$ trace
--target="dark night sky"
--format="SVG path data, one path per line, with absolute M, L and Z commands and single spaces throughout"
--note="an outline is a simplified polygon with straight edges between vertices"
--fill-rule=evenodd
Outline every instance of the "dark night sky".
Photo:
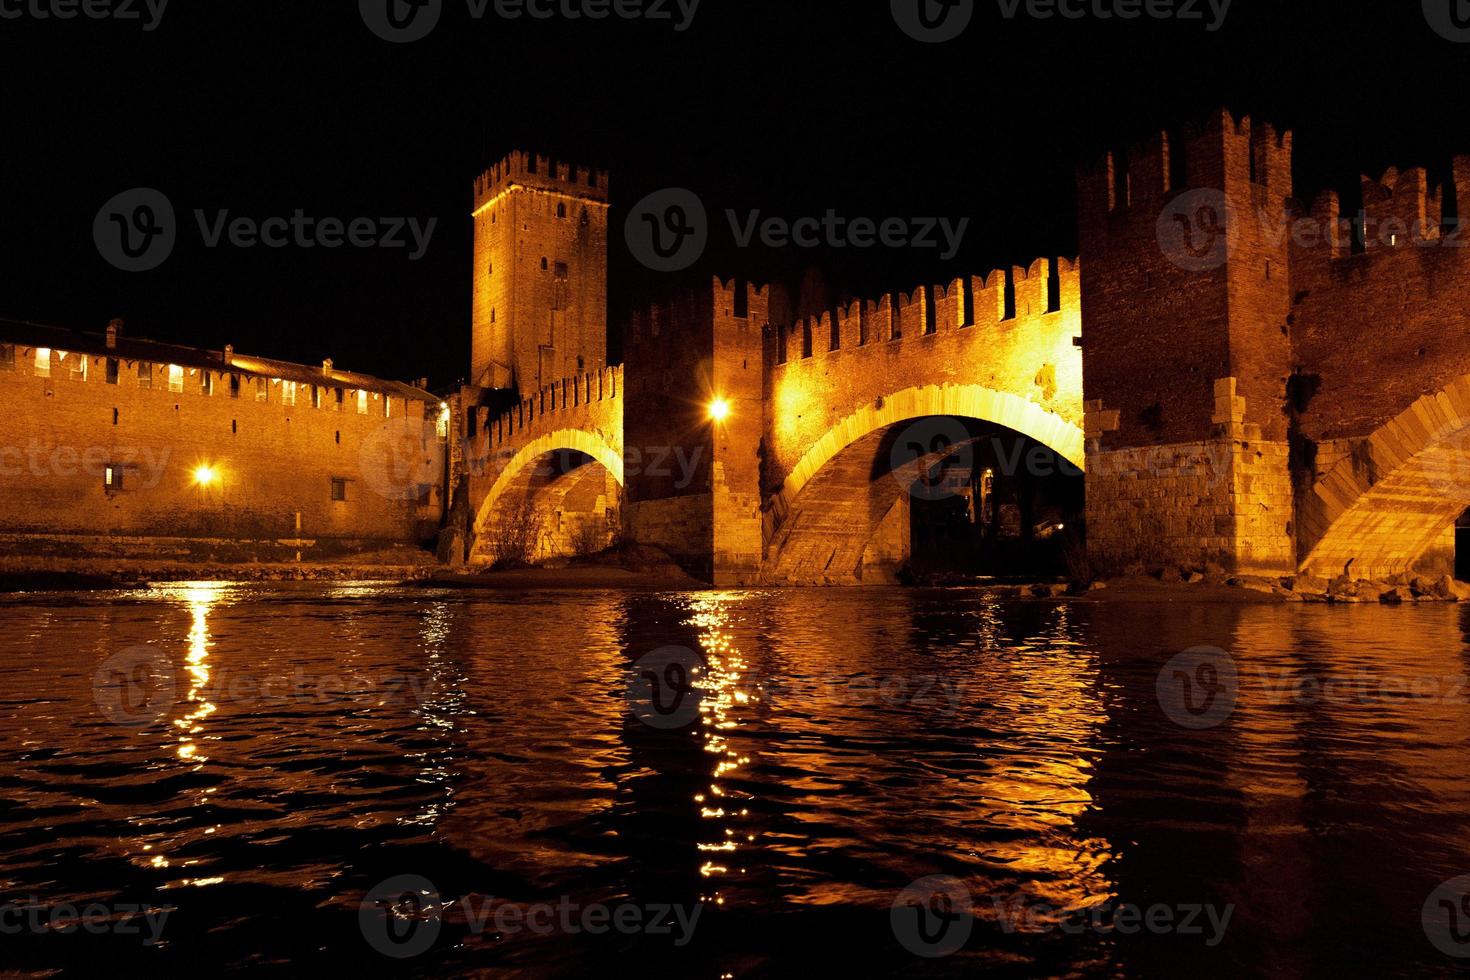
M 632 305 L 674 284 L 637 266 L 621 240 L 625 208 L 661 186 L 689 186 L 719 215 L 727 206 L 779 215 L 968 216 L 973 222 L 959 257 L 946 263 L 926 251 L 736 253 L 719 230 L 701 272 L 762 277 L 824 264 L 831 280 L 863 296 L 1074 250 L 1073 166 L 1082 157 L 1224 104 L 1297 128 L 1297 193 L 1304 196 L 1392 164 L 1446 167 L 1452 151 L 1470 152 L 1470 47 L 1437 36 L 1417 1 L 1236 0 L 1220 32 L 1181 22 L 1003 21 L 994 0 L 979 0 L 974 24 L 954 43 L 923 46 L 900 33 L 884 0 L 703 0 L 692 29 L 617 20 L 585 23 L 471 20 L 463 0 L 449 0 L 438 30 L 421 43 L 391 46 L 368 33 L 352 1 L 174 0 L 156 32 L 119 22 L 0 20 L 4 137 L 0 145 L 0 315 L 96 329 L 120 315 L 132 334 L 315 362 L 330 354 L 339 366 L 405 378 L 428 375 L 439 387 L 467 373 L 472 177 L 516 145 L 612 169 L 615 208 L 611 255 L 613 324 Z M 403 251 L 203 248 L 191 214 L 196 208 L 264 218 L 274 215 L 439 217 L 440 225 L 426 257 L 410 263 Z M 164 190 L 181 215 L 180 245 L 161 269 L 136 275 L 114 270 L 96 252 L 92 219 L 110 196 L 138 185 Z

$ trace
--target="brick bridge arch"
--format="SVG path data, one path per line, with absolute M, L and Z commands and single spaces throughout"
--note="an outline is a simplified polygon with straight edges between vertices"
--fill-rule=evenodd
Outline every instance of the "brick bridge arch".
M 1081 474 L 1085 459 L 1083 429 L 1060 415 L 1018 395 L 977 385 L 922 385 L 885 396 L 843 419 L 813 444 L 768 504 L 765 517 L 766 577 L 772 581 L 801 582 L 819 580 L 838 583 L 863 580 L 866 566 L 892 564 L 904 550 L 908 529 L 904 508 L 907 489 L 923 472 L 963 447 L 959 444 L 892 468 L 881 465 L 885 457 L 892 459 L 892 439 L 916 425 L 927 419 L 970 420 L 1002 426 L 1052 450 Z
M 467 493 L 469 561 L 478 565 L 494 561 L 496 543 L 506 522 L 534 521 L 534 559 L 571 554 L 589 542 L 605 545 L 614 537 L 624 478 L 622 368 L 611 368 L 555 383 L 496 417 L 479 408 L 475 436 L 463 441 Z
M 1457 518 L 1470 506 L 1470 375 L 1463 375 L 1438 392 L 1420 398 L 1365 439 L 1347 441 L 1334 449 L 1342 455 L 1314 485 L 1299 509 L 1298 539 L 1304 572 L 1335 577 L 1350 563 L 1353 578 L 1386 576 L 1404 572 L 1436 545 L 1451 545 L 1447 537 Z
M 1076 263 L 1063 260 L 1055 268 L 1045 259 L 1023 267 L 852 306 L 776 333 L 767 395 L 762 517 L 762 579 L 793 584 L 862 582 L 865 565 L 890 563 L 907 546 L 906 475 L 882 466 L 893 436 L 924 418 L 945 418 L 1003 427 L 1045 446 L 1080 471 L 1084 461 L 1080 281 Z

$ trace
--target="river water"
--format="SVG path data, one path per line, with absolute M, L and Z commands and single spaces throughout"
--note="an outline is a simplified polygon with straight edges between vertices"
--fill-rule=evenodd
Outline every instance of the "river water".
M 222 971 L 729 977 L 805 975 L 1206 976 L 1448 975 L 1470 960 L 1470 904 L 1453 879 L 1470 873 L 1469 608 L 1004 602 L 974 590 L 466 593 L 363 584 L 285 588 L 202 583 L 124 592 L 1 597 L 0 969 L 66 974 Z

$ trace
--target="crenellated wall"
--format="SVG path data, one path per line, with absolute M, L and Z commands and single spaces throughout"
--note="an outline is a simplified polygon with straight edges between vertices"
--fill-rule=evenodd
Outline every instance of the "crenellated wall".
M 770 322 L 778 303 L 767 290 L 724 280 L 641 311 L 626 325 L 626 379 L 605 371 L 536 395 L 507 414 L 480 413 L 475 422 L 483 447 L 466 458 L 525 459 L 569 447 L 601 459 L 628 487 L 622 527 L 631 538 L 661 547 L 710 581 L 852 582 L 903 562 L 911 472 L 890 468 L 893 436 L 921 419 L 975 420 L 1006 427 L 1086 470 L 1088 550 L 1098 571 L 1218 564 L 1246 573 L 1403 571 L 1444 542 L 1447 526 L 1470 500 L 1470 235 L 1449 225 L 1451 196 L 1416 169 L 1364 180 L 1358 230 L 1330 193 L 1306 210 L 1292 200 L 1292 133 L 1222 111 L 1095 160 L 1077 172 L 1080 256 L 849 303 L 796 323 Z M 526 158 L 511 161 L 477 185 L 477 207 L 502 198 L 514 188 L 606 187 L 606 175 L 536 172 Z M 506 480 L 501 463 L 470 479 L 481 504 Z M 1454 161 L 1455 200 L 1470 207 L 1470 157 Z M 468 388 L 456 404 L 456 417 L 487 393 Z
M 11 535 L 80 535 L 134 540 L 142 556 L 152 556 L 151 539 L 234 541 L 232 554 L 268 560 L 301 553 L 309 557 L 378 543 L 418 543 L 437 532 L 442 505 L 442 449 L 435 431 L 433 397 L 422 390 L 334 370 L 329 362 L 317 369 L 222 352 L 214 352 L 10 323 L 0 344 L 0 395 L 7 409 L 0 416 L 0 529 Z
M 1030 266 L 952 282 L 948 287 L 920 287 L 909 293 L 856 302 L 835 313 L 774 330 L 766 348 L 770 374 L 762 492 L 769 498 L 778 493 L 809 450 L 838 424 L 861 409 L 917 385 L 955 385 L 978 386 L 1015 395 L 1080 428 L 1083 420 L 1082 383 L 1080 276 L 1076 262 L 1062 259 L 1051 282 L 1052 262 L 1040 258 Z

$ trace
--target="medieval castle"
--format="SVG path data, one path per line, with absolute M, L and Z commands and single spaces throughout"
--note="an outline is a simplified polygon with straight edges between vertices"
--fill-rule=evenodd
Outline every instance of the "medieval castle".
M 417 386 L 280 362 L 20 324 L 0 324 L 0 379 L 14 408 L 0 423 L 0 528 L 11 540 L 168 542 L 227 537 L 295 551 L 422 540 L 438 532 L 440 557 L 450 564 L 495 562 L 530 525 L 534 557 L 601 548 L 617 537 L 660 547 L 712 584 L 888 582 L 913 548 L 914 487 L 958 467 L 971 509 L 996 467 L 984 447 L 994 431 L 1019 439 L 1016 458 L 1031 477 L 1057 473 L 1085 483 L 1085 547 L 1095 567 L 1220 565 L 1241 571 L 1382 574 L 1443 558 L 1470 497 L 1470 259 L 1461 248 L 1458 201 L 1470 201 L 1470 159 L 1456 159 L 1450 186 L 1432 189 L 1422 169 L 1363 180 L 1363 209 L 1346 215 L 1332 193 L 1304 208 L 1292 199 L 1292 135 L 1223 113 L 1079 169 L 1079 255 L 851 304 L 799 322 L 785 322 L 771 289 L 724 281 L 642 311 L 625 324 L 625 365 L 607 364 L 608 174 L 514 153 L 475 182 L 471 384 L 440 400 Z

